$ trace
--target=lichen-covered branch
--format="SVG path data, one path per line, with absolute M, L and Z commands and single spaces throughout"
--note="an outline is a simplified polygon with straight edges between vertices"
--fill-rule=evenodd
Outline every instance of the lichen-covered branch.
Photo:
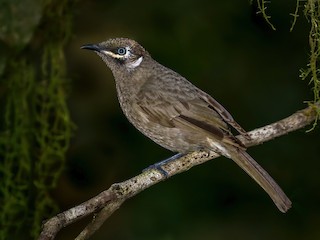
M 178 159 L 163 166 L 168 175 L 165 176 L 155 169 L 151 169 L 123 182 L 114 184 L 108 189 L 98 195 L 87 201 L 66 211 L 61 213 L 50 219 L 43 225 L 43 230 L 38 240 L 52 240 L 61 229 L 77 221 L 82 218 L 94 213 L 98 212 L 94 217 L 92 221 L 81 233 L 76 239 L 81 240 L 88 239 L 103 223 L 115 211 L 119 208 L 124 201 L 134 196 L 144 190 L 179 173 L 184 172 L 191 168 L 219 156 L 213 152 L 207 152 L 199 151 L 187 154 Z M 320 108 L 320 102 L 317 103 L 293 114 L 286 118 L 269 125 L 256 129 L 250 132 L 251 140 L 246 140 L 239 136 L 239 138 L 247 147 L 257 145 L 301 128 L 305 127 L 314 121 Z

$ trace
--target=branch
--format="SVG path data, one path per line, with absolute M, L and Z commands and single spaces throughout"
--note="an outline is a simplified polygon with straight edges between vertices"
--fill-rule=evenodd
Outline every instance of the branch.
M 165 176 L 155 169 L 151 169 L 123 182 L 114 184 L 108 189 L 87 201 L 55 216 L 44 223 L 43 228 L 38 240 L 52 240 L 61 229 L 91 214 L 96 213 L 92 221 L 80 234 L 75 240 L 81 240 L 88 239 L 95 231 L 99 229 L 105 220 L 115 211 L 120 207 L 123 202 L 144 190 L 179 173 L 184 172 L 195 166 L 203 163 L 219 156 L 219 155 L 213 152 L 196 151 L 183 156 L 172 162 L 168 163 L 162 167 L 169 174 Z M 237 136 L 242 143 L 248 147 L 257 145 L 288 133 L 302 128 L 315 121 L 317 114 L 320 108 L 320 102 L 317 103 L 297 112 L 286 118 L 269 125 L 259 128 L 249 132 L 251 140 L 247 140 L 241 136 Z

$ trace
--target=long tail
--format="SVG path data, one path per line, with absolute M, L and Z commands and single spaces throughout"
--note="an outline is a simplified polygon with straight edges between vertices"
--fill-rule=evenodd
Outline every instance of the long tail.
M 229 152 L 233 161 L 238 165 L 252 178 L 266 191 L 280 211 L 284 213 L 291 207 L 291 202 L 283 191 L 275 181 L 246 151 L 241 149 L 235 148 L 234 151 L 232 150 Z

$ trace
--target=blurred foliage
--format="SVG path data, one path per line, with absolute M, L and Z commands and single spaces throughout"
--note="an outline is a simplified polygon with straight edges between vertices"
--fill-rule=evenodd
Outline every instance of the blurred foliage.
M 58 211 L 55 201 L 50 197 L 50 191 L 55 187 L 64 165 L 65 154 L 69 146 L 73 126 L 66 103 L 66 94 L 67 80 L 65 74 L 65 64 L 63 48 L 69 38 L 71 22 L 70 1 L 36 1 L 2 0 L 0 4 L 1 27 L 0 32 L 1 45 L 6 45 L 8 50 L 1 56 L 3 73 L 1 77 L 2 101 L 3 108 L 1 122 L 0 149 L 0 213 L 0 239 L 31 239 L 36 237 L 39 233 L 42 221 Z
M 5 49 L 4 45 L 11 48 L 11 50 L 15 48 L 22 49 L 30 40 L 37 25 L 38 25 L 41 18 L 42 10 L 43 5 L 41 5 L 39 0 L 28 0 L 24 1 L 18 0 L 0 0 L 0 24 L 1 22 L 0 31 L 0 48 L 2 53 L 0 56 L 0 76 L 2 75 L 5 68 L 7 62 Z
M 43 6 L 47 4 L 38 0 L 27 0 L 23 1 L 19 0 L 0 0 L 0 20 L 1 24 L 0 33 L 0 40 L 12 47 L 22 48 L 29 43 L 33 35 L 35 29 L 38 25 L 43 13 Z

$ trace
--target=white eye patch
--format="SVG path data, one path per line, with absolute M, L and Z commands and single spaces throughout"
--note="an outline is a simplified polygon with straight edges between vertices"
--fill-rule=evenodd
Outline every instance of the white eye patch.
M 129 69 L 133 69 L 139 66 L 141 63 L 143 59 L 142 55 L 141 57 L 136 60 L 132 62 L 127 63 L 126 65 Z

